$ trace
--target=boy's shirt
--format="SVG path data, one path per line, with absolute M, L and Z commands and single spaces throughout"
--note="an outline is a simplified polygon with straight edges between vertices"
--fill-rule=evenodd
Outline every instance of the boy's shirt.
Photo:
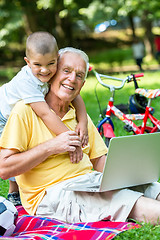
M 17 102 L 21 100 L 23 100 L 25 104 L 27 104 L 35 102 L 45 101 L 45 96 L 49 90 L 48 83 L 44 83 L 42 82 L 37 78 L 33 75 L 31 70 L 27 65 L 22 68 L 20 72 L 18 72 L 16 76 L 9 82 L 5 84 L 0 87 L 0 111 L 5 118 L 8 119 L 12 109 Z

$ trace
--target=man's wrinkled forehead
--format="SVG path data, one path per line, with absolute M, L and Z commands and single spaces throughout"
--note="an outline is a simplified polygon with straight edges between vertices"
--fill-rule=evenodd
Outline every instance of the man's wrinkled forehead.
M 84 60 L 81 55 L 76 53 L 71 52 L 67 52 L 65 53 L 60 57 L 59 62 L 60 67 L 68 67 L 73 68 L 73 67 L 85 74 L 86 70 L 86 64 Z

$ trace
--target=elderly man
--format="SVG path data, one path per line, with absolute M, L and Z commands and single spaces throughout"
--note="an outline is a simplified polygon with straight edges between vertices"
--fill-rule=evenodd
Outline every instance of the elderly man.
M 1 149 L 0 158 L 0 177 L 4 179 L 15 176 L 19 187 L 22 203 L 28 213 L 38 215 L 55 218 L 68 222 L 97 221 L 105 218 L 114 221 L 124 221 L 129 217 L 141 221 L 147 221 L 156 224 L 160 216 L 160 204 L 159 200 L 160 184 L 156 183 L 130 189 L 117 190 L 101 193 L 89 193 L 69 191 L 65 191 L 64 188 L 68 183 L 76 181 L 85 182 L 91 181 L 97 183 L 101 176 L 107 151 L 106 147 L 90 118 L 88 117 L 89 144 L 83 148 L 83 158 L 78 160 L 74 163 L 70 161 L 68 151 L 81 150 L 80 140 L 74 131 L 77 123 L 75 111 L 71 102 L 79 93 L 83 85 L 88 69 L 88 56 L 83 52 L 73 48 L 65 48 L 60 51 L 57 73 L 51 84 L 49 93 L 46 97 L 46 101 L 50 107 L 71 130 L 57 136 L 47 128 L 40 118 L 33 112 L 30 106 L 26 105 L 22 102 L 18 103 L 13 110 L 3 133 L 0 144 Z

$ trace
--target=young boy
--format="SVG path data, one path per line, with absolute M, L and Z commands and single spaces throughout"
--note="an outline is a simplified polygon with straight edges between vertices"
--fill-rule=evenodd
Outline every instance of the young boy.
M 35 32 L 30 35 L 27 39 L 26 46 L 26 57 L 23 59 L 26 61 L 27 65 L 23 67 L 19 73 L 9 82 L 0 87 L 0 136 L 12 109 L 18 101 L 23 100 L 25 104 L 29 104 L 34 111 L 43 121 L 49 129 L 57 135 L 65 131 L 69 130 L 61 121 L 55 113 L 51 111 L 48 105 L 45 101 L 45 96 L 49 89 L 49 82 L 55 74 L 57 69 L 58 51 L 58 47 L 55 39 L 50 33 L 46 32 Z M 87 116 L 85 106 L 82 99 L 79 94 L 74 100 L 72 104 L 76 107 L 78 124 L 76 130 L 80 136 L 83 147 L 88 143 Z M 10 186 L 9 190 L 8 199 L 12 201 L 14 205 L 18 205 L 19 201 L 18 188 L 13 178 L 10 181 Z M 74 157 L 75 158 L 77 154 L 70 153 L 70 158 L 72 162 Z M 82 158 L 82 155 L 77 157 Z

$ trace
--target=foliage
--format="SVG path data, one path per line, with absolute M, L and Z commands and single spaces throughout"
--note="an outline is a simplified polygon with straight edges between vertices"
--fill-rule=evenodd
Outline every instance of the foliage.
M 0 86 L 5 83 L 11 80 L 19 70 L 19 68 L 15 68 L 7 67 L 9 68 L 4 68 L 0 69 Z
M 24 34 L 23 27 L 23 21 L 22 12 L 17 3 L 17 1 L 13 2 L 14 1 L 5 0 L 1 0 L 0 5 L 1 10 L 0 13 L 0 48 L 5 47 L 8 42 L 22 42 L 23 34 Z
M 129 13 L 133 13 L 134 16 L 144 17 L 144 14 L 149 13 L 148 18 L 153 20 L 157 19 L 158 21 L 160 16 L 159 2 L 158 0 L 154 1 L 146 0 L 119 0 L 115 1 L 109 0 L 100 0 L 102 1 L 97 0 L 93 0 L 88 7 L 84 10 L 84 14 L 92 21 L 93 21 L 95 25 L 103 21 L 115 18 L 119 21 L 122 17 L 127 17 Z
M 155 19 L 158 22 L 160 15 L 159 0 L 152 1 L 148 0 L 119 0 L 115 1 L 109 0 L 34 0 L 36 1 L 28 0 L 0 0 L 0 7 L 1 8 L 0 15 L 0 52 L 7 46 L 17 42 L 16 47 L 20 48 L 24 48 L 24 43 L 27 35 L 34 31 L 45 30 L 54 34 L 58 41 L 60 47 L 68 45 L 73 45 L 75 36 L 74 34 L 77 30 L 83 37 L 87 32 L 89 28 L 83 29 L 77 24 L 79 20 L 84 21 L 84 26 L 86 25 L 93 30 L 95 25 L 106 20 L 115 19 L 118 21 L 119 26 L 126 27 L 126 22 L 130 23 L 132 27 L 133 17 L 138 16 L 140 17 L 146 30 L 146 35 L 153 44 L 153 36 L 151 40 L 152 23 Z M 77 25 L 77 29 L 75 29 L 75 25 Z
M 62 40 L 67 44 L 72 38 L 72 28 L 73 22 L 81 18 L 81 13 L 80 15 L 79 10 L 82 6 L 87 7 L 91 0 L 87 1 L 71 0 L 53 0 L 55 1 L 47 0 L 38 0 L 34 1 L 28 0 L 2 0 L 0 3 L 1 10 L 0 17 L 0 23 L 1 28 L 0 35 L 0 47 L 3 47 L 10 42 L 15 40 L 20 43 L 25 40 L 24 36 L 29 34 L 34 31 L 43 30 L 48 31 L 54 34 L 59 41 Z

